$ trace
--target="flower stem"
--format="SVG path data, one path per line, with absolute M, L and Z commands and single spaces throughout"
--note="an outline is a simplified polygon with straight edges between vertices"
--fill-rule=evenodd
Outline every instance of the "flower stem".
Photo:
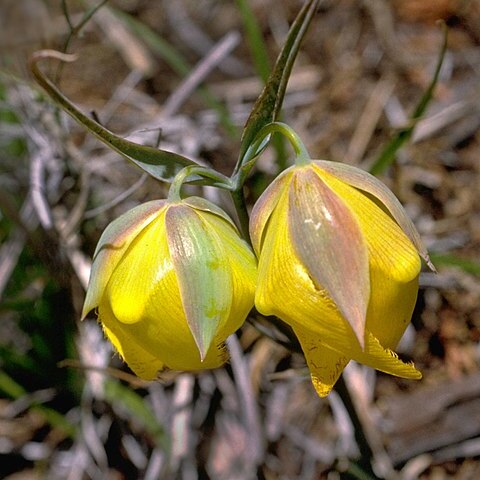
M 204 179 L 208 179 L 207 181 L 203 180 L 203 181 L 198 178 L 188 180 L 190 181 L 194 181 L 198 183 L 199 179 L 204 184 L 228 190 L 233 190 L 233 184 L 231 179 L 212 169 L 199 165 L 192 165 L 184 168 L 175 176 L 171 184 L 168 195 L 168 200 L 171 201 L 176 202 L 181 200 L 181 190 L 185 182 L 192 176 L 202 177 Z
M 253 161 L 261 154 L 268 144 L 272 133 L 279 133 L 286 137 L 293 149 L 295 154 L 295 163 L 298 165 L 305 165 L 309 163 L 311 158 L 304 144 L 296 132 L 288 125 L 282 122 L 272 122 L 263 127 L 248 148 L 240 164 L 237 164 L 236 168 L 232 177 L 239 174 L 246 165 Z
M 231 191 L 231 196 L 234 204 L 238 219 L 240 230 L 243 238 L 251 245 L 251 242 L 249 232 L 249 217 L 246 204 L 245 198 L 243 192 L 243 188 L 241 185 L 240 188 Z
M 288 125 L 284 123 L 280 122 L 275 122 L 267 126 L 267 127 L 271 126 L 273 132 L 277 132 L 283 134 L 287 138 L 295 152 L 295 163 L 298 165 L 305 165 L 309 163 L 311 158 L 304 144 L 296 132 Z

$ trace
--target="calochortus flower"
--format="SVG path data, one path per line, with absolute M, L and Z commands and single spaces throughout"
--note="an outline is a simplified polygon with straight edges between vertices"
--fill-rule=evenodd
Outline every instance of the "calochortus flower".
M 299 340 L 305 355 L 314 387 L 321 397 L 328 394 L 344 368 L 351 359 L 390 374 L 418 380 L 422 375 L 413 365 L 402 362 L 391 349 L 395 348 L 409 323 L 416 300 L 422 257 L 431 265 L 417 232 L 395 196 L 375 177 L 357 168 L 334 162 L 306 160 L 286 170 L 264 191 L 253 210 L 249 227 L 253 245 L 259 259 L 255 306 L 263 315 L 276 315 L 291 326 Z
M 227 359 L 223 341 L 242 324 L 253 305 L 256 276 L 256 260 L 249 246 L 240 237 L 230 218 L 220 209 L 202 198 L 192 197 L 177 201 L 161 200 L 148 202 L 130 210 L 109 225 L 101 237 L 95 252 L 90 280 L 83 310 L 83 318 L 95 307 L 105 332 L 121 356 L 135 373 L 143 379 L 153 379 L 162 369 L 193 370 L 219 367 Z

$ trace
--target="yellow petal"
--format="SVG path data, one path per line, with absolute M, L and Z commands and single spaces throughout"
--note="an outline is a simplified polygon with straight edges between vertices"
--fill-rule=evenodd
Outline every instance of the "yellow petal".
M 300 327 L 296 327 L 294 331 L 302 347 L 311 376 L 312 383 L 318 395 L 322 397 L 327 396 L 330 392 L 344 369 L 349 362 L 349 358 L 344 355 L 332 350 L 321 343 L 316 336 Z
M 164 366 L 160 359 L 151 354 L 143 348 L 129 335 L 124 330 L 121 325 L 113 316 L 109 308 L 99 307 L 99 319 L 102 323 L 103 329 L 106 335 L 122 358 L 128 365 L 131 370 L 139 377 L 145 380 L 152 380 L 156 378 L 158 372 L 162 370 Z
M 294 170 L 292 166 L 280 174 L 267 188 L 255 204 L 252 210 L 249 225 L 250 235 L 255 252 L 259 255 L 262 248 L 265 228 L 273 211 L 276 207 L 279 200 L 287 188 Z
M 258 310 L 265 315 L 276 315 L 298 331 L 306 332 L 304 338 L 310 337 L 320 345 L 325 346 L 336 352 L 339 356 L 351 359 L 394 375 L 410 378 L 420 378 L 421 374 L 411 365 L 405 364 L 387 349 L 383 348 L 375 337 L 369 330 L 369 320 L 367 312 L 367 329 L 364 352 L 360 347 L 352 330 L 326 292 L 316 287 L 294 251 L 286 228 L 281 228 L 285 223 L 285 215 L 288 196 L 284 195 L 279 201 L 277 207 L 273 213 L 265 237 L 263 249 L 259 261 L 259 275 L 255 303 Z M 394 321 L 390 323 L 388 315 L 382 319 L 387 329 L 398 321 L 398 310 L 403 307 L 399 304 L 396 310 L 389 313 Z M 381 294 L 382 285 L 376 285 L 379 289 Z
M 321 179 L 312 167 L 296 169 L 289 190 L 288 219 L 289 236 L 300 261 L 305 267 L 317 288 L 325 290 L 354 331 L 362 348 L 364 343 L 366 316 L 370 293 L 369 260 L 367 246 L 357 220 L 348 207 Z
M 233 303 L 229 311 L 219 320 L 216 334 L 203 362 L 186 318 L 175 269 L 173 267 L 165 229 L 164 211 L 157 219 L 141 232 L 132 244 L 113 273 L 102 301 L 108 303 L 112 309 L 112 315 L 121 326 L 123 332 L 152 355 L 159 358 L 166 367 L 177 370 L 198 370 L 206 368 L 215 368 L 223 364 L 227 357 L 223 343 L 227 336 L 238 328 L 244 320 L 253 303 L 253 294 L 255 282 L 255 261 L 252 253 L 243 242 L 241 250 L 242 254 L 229 253 L 226 257 L 229 266 L 237 257 L 247 256 L 249 260 L 248 267 L 235 264 L 243 274 L 232 273 L 234 293 Z M 230 237 L 238 238 L 230 224 L 215 215 L 208 215 L 210 224 L 217 225 L 229 232 Z M 213 234 L 218 236 L 218 228 Z M 110 326 L 111 331 L 117 331 Z
M 311 375 L 315 389 L 320 396 L 327 396 L 350 359 L 394 376 L 412 379 L 420 379 L 422 375 L 412 364 L 401 361 L 393 351 L 383 348 L 375 337 L 368 331 L 365 351 L 361 351 L 356 348 L 350 351 L 351 357 L 343 351 L 338 351 L 329 347 L 329 339 L 323 334 L 310 331 L 297 324 L 293 328 L 302 347 Z M 332 342 L 338 347 L 338 342 Z
M 165 209 L 149 225 L 140 232 L 131 244 L 111 276 L 107 288 L 108 297 L 112 306 L 113 314 L 120 322 L 130 324 L 141 321 L 152 297 L 161 298 L 172 298 L 172 302 L 175 303 L 174 299 L 179 297 L 178 286 L 170 257 L 165 231 Z
M 89 283 L 85 300 L 82 312 L 82 320 L 93 309 L 98 306 L 101 298 L 112 273 L 130 245 L 139 233 L 151 222 L 155 219 L 165 204 L 165 200 L 157 200 L 140 205 L 130 210 L 109 224 L 103 233 L 98 243 L 95 251 Z
M 102 303 L 99 308 L 99 314 L 100 320 L 109 331 L 107 333 L 118 350 L 133 371 L 143 378 L 148 378 L 138 373 L 140 368 L 148 368 L 144 365 L 148 358 L 155 359 L 155 364 L 163 366 L 170 369 L 192 371 L 208 368 L 216 368 L 222 365 L 227 359 L 227 353 L 220 338 L 216 338 L 202 363 L 194 338 L 190 331 L 182 310 L 179 296 L 175 298 L 156 297 L 152 302 L 147 304 L 142 317 L 137 323 L 131 324 L 124 323 L 115 318 L 108 302 Z
M 358 220 L 369 249 L 371 293 L 369 306 L 367 314 L 367 330 L 371 331 L 380 341 L 382 345 L 391 348 L 395 347 L 403 334 L 410 320 L 416 300 L 418 289 L 418 278 L 421 266 L 419 255 L 416 248 L 399 226 L 377 203 L 360 191 L 334 178 L 327 174 L 323 174 L 324 181 L 348 203 L 352 212 Z

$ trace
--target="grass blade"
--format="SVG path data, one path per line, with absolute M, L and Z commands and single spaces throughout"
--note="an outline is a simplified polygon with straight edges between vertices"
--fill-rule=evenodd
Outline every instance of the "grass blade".
M 237 164 L 236 171 L 241 167 L 246 152 L 258 133 L 265 125 L 274 121 L 278 118 L 283 102 L 287 84 L 301 43 L 316 10 L 319 0 L 308 0 L 304 5 L 290 28 L 287 38 L 264 88 L 257 100 L 246 123 L 242 136 L 239 159 Z
M 411 137 L 416 125 L 424 113 L 432 98 L 435 87 L 437 83 L 447 48 L 447 44 L 448 32 L 445 26 L 444 33 L 443 44 L 439 56 L 433 77 L 427 89 L 424 93 L 410 118 L 409 125 L 399 130 L 391 141 L 386 146 L 371 166 L 369 170 L 373 175 L 378 175 L 384 172 L 395 160 L 396 153 Z
M 240 12 L 246 33 L 247 40 L 253 59 L 256 71 L 265 84 L 270 73 L 269 59 L 267 51 L 259 25 L 251 8 L 250 7 L 248 0 L 236 0 L 237 6 Z

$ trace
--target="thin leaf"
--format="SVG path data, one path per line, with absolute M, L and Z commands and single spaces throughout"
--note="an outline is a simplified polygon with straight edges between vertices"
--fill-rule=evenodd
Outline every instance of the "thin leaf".
M 467 273 L 474 274 L 472 275 L 480 276 L 480 262 L 467 259 L 458 256 L 454 254 L 431 253 L 431 257 L 432 261 L 439 265 L 456 267 L 461 269 Z
M 40 72 L 38 65 L 39 61 L 46 58 L 52 58 L 64 61 L 73 61 L 76 57 L 51 50 L 41 50 L 32 56 L 29 63 L 31 71 L 37 81 L 60 107 L 69 114 L 79 123 L 85 127 L 101 141 L 153 177 L 159 180 L 170 182 L 179 171 L 186 166 L 196 164 L 192 160 L 175 153 L 137 144 L 119 137 L 83 113 L 55 87 L 53 83 Z
M 432 98 L 434 89 L 435 89 L 446 52 L 447 46 L 448 32 L 445 26 L 444 33 L 443 44 L 440 52 L 435 70 L 434 75 L 427 89 L 424 93 L 416 107 L 410 119 L 409 125 L 399 130 L 394 137 L 386 146 L 372 165 L 369 170 L 373 175 L 378 175 L 385 171 L 395 160 L 397 151 L 410 139 L 417 124 L 424 113 Z
M 247 41 L 253 58 L 256 71 L 265 84 L 270 72 L 269 63 L 269 59 L 267 51 L 261 32 L 260 27 L 251 8 L 248 0 L 236 0 L 236 3 L 242 17 L 243 24 L 246 32 Z
M 298 15 L 291 27 L 284 45 L 278 57 L 275 65 L 262 92 L 256 102 L 245 125 L 242 137 L 239 159 L 236 170 L 240 168 L 246 152 L 257 134 L 263 126 L 276 120 L 280 112 L 282 106 L 288 80 L 301 43 L 316 10 L 319 0 L 308 0 L 304 5 Z
M 262 36 L 259 24 L 250 6 L 249 0 L 236 0 L 238 8 L 241 14 L 246 34 L 247 39 L 257 74 L 262 80 L 264 84 L 267 82 L 270 72 L 270 66 L 268 53 L 266 45 Z M 287 154 L 283 136 L 275 135 L 272 139 L 272 145 L 275 151 L 276 161 L 279 172 L 287 168 Z

